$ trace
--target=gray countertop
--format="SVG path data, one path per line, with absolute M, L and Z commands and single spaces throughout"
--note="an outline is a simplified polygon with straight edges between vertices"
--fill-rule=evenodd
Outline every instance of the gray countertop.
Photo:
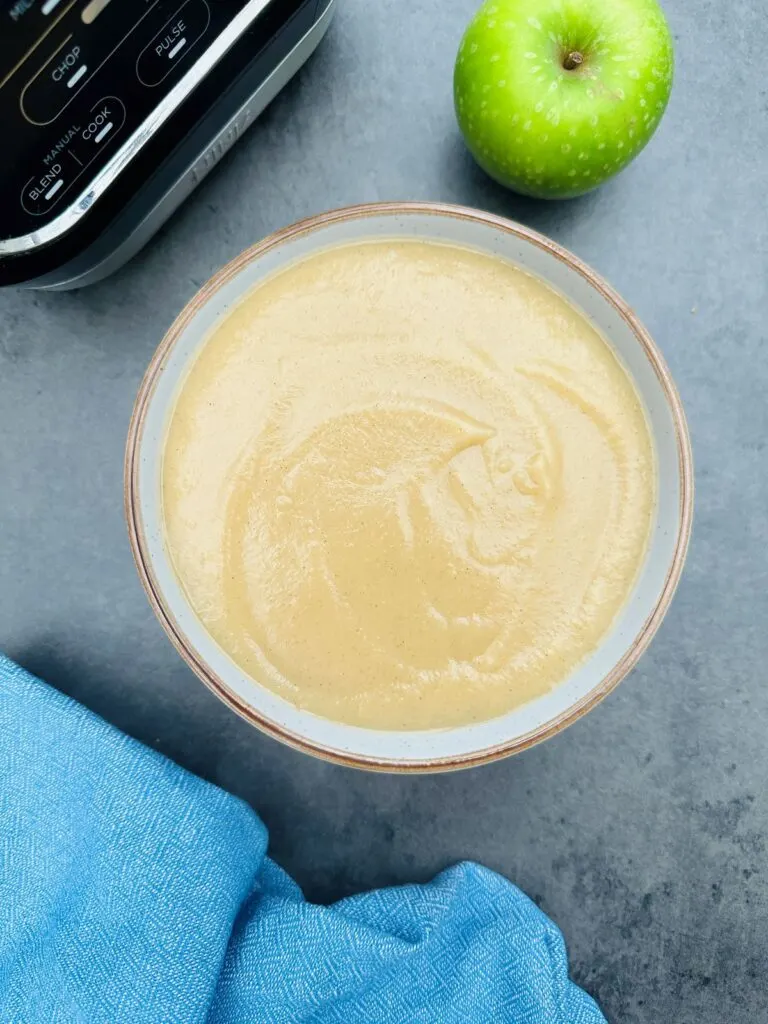
M 311 899 L 326 901 L 368 887 L 427 878 L 450 862 L 470 857 L 501 871 L 537 900 L 565 931 L 576 978 L 598 998 L 610 1020 L 627 1024 L 752 1024 L 766 1014 L 768 958 L 768 345 L 766 330 L 768 132 L 764 10 L 758 0 L 666 0 L 679 60 L 670 109 L 651 145 L 623 175 L 586 199 L 552 205 L 521 199 L 491 184 L 467 157 L 454 124 L 450 89 L 454 53 L 476 0 L 341 0 L 337 19 L 319 52 L 152 244 L 118 276 L 77 294 L 0 293 L 0 644 L 10 655 L 128 732 L 249 801 L 271 828 L 273 856 L 297 877 Z M 184 667 L 153 617 L 133 568 L 122 517 L 122 455 L 128 419 L 142 372 L 169 322 L 211 272 L 251 243 L 283 224 L 336 205 L 391 198 L 436 199 L 475 205 L 522 221 L 555 237 L 601 271 L 639 312 L 667 355 L 687 406 L 697 463 L 697 518 L 689 563 L 675 603 L 650 652 L 630 678 L 592 714 L 555 739 L 514 759 L 458 775 L 422 778 L 372 776 L 314 761 L 261 736 L 219 703 Z

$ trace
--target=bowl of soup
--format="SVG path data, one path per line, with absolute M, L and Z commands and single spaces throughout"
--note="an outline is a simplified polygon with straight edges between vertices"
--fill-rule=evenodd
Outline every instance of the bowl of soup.
M 236 712 L 268 734 L 308 753 L 353 766 L 388 771 L 435 771 L 466 767 L 513 753 L 553 735 L 595 706 L 633 667 L 663 620 L 682 571 L 692 520 L 693 478 L 689 437 L 679 396 L 658 347 L 624 301 L 578 258 L 526 227 L 486 213 L 446 205 L 394 203 L 339 209 L 281 230 L 228 263 L 189 303 L 163 339 L 141 386 L 130 429 L 125 470 L 126 510 L 133 553 L 149 600 L 174 645 L 199 678 Z

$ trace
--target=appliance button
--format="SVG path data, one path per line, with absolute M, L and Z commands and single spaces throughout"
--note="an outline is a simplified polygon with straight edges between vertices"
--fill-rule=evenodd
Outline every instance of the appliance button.
M 34 216 L 43 215 L 55 206 L 80 172 L 81 168 L 64 153 L 60 158 L 53 162 L 27 181 L 22 190 L 21 197 L 21 205 L 26 212 Z
M 82 126 L 75 149 L 76 155 L 85 168 L 122 128 L 125 122 L 126 114 L 124 104 L 113 95 L 102 99 L 92 107 L 89 113 L 83 117 Z
M 54 53 L 28 82 L 21 93 L 21 108 L 26 119 L 33 124 L 43 126 L 53 122 L 91 78 L 98 65 L 95 54 L 88 54 L 89 48 L 74 37 L 70 37 Z
M 136 63 L 136 73 L 140 82 L 149 87 L 154 87 L 161 83 L 205 33 L 210 23 L 210 11 L 206 0 L 187 0 L 141 52 Z

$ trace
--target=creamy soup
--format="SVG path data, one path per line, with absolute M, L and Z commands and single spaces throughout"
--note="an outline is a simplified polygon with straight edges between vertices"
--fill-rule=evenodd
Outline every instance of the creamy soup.
M 167 548 L 188 600 L 212 637 L 245 673 L 297 706 L 335 721 L 380 729 L 429 729 L 488 720 L 545 693 L 562 681 L 600 644 L 627 599 L 644 558 L 655 501 L 654 452 L 643 408 L 628 374 L 587 319 L 541 281 L 500 259 L 449 245 L 405 240 L 362 243 L 327 250 L 283 270 L 254 289 L 210 334 L 181 387 L 167 432 L 163 468 L 163 501 Z

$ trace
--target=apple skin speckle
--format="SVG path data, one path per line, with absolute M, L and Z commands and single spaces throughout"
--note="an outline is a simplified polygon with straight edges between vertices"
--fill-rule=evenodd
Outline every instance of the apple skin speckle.
M 542 198 L 568 198 L 588 192 L 623 169 L 646 146 L 659 124 L 671 92 L 674 67 L 673 45 L 667 22 L 657 0 L 579 0 L 579 4 L 565 4 L 563 0 L 493 0 L 482 6 L 468 27 L 460 47 L 454 74 L 454 96 L 457 120 L 470 151 L 484 170 L 500 183 L 519 192 Z M 564 66 L 565 57 L 577 50 L 584 58 L 572 71 Z M 489 93 L 488 85 L 504 81 L 504 86 Z M 510 127 L 521 122 L 524 131 Z

